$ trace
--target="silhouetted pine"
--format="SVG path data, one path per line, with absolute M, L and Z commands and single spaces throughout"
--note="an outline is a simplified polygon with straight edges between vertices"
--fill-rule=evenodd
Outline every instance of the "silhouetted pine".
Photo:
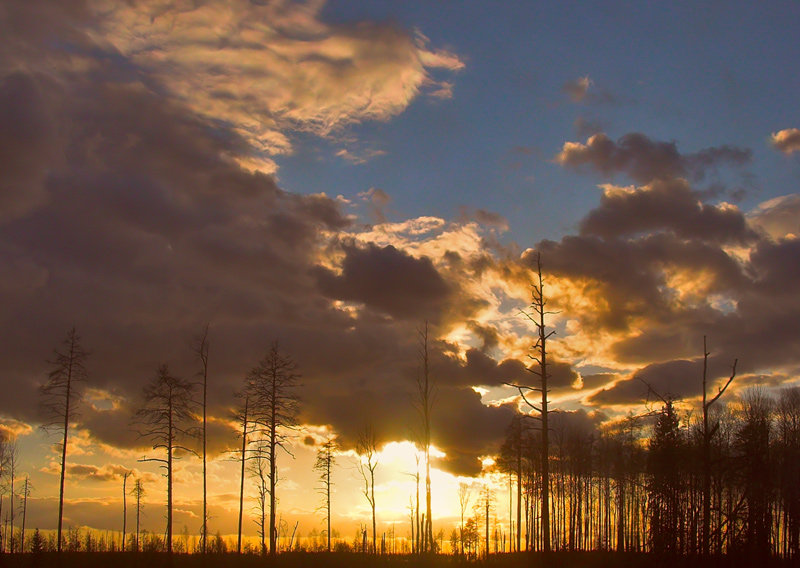
M 166 551 L 172 554 L 173 546 L 173 460 L 178 459 L 174 455 L 176 449 L 194 453 L 191 449 L 180 444 L 183 439 L 196 436 L 197 432 L 193 425 L 195 421 L 193 395 L 194 384 L 180 377 L 170 374 L 169 367 L 165 364 L 159 367 L 156 375 L 144 389 L 143 394 L 144 404 L 134 415 L 134 423 L 140 428 L 139 433 L 140 437 L 148 439 L 152 442 L 154 450 L 164 450 L 165 458 L 144 457 L 140 461 L 156 461 L 165 471 L 164 475 L 167 480 L 167 510 Z
M 59 515 L 57 533 L 57 551 L 62 552 L 62 538 L 64 495 L 67 451 L 70 425 L 78 416 L 78 408 L 82 398 L 81 388 L 88 376 L 85 364 L 90 353 L 82 347 L 75 326 L 67 334 L 61 349 L 55 349 L 53 360 L 47 361 L 51 367 L 47 380 L 40 388 L 41 401 L 40 405 L 47 422 L 43 425 L 44 429 L 61 434 L 62 438 L 60 445 L 61 452 L 60 463 Z
M 300 376 L 296 364 L 291 357 L 281 352 L 276 340 L 271 346 L 266 356 L 250 372 L 247 377 L 247 389 L 252 407 L 252 421 L 258 434 L 262 437 L 263 445 L 259 452 L 266 461 L 267 466 L 264 472 L 268 483 L 269 509 L 269 555 L 277 554 L 277 540 L 276 489 L 278 481 L 277 456 L 280 448 L 290 455 L 287 445 L 287 432 L 296 429 L 298 424 L 299 398 L 297 391 Z

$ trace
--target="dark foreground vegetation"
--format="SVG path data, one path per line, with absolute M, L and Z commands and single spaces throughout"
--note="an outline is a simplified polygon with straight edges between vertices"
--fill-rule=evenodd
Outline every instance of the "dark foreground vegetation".
M 389 567 L 417 567 L 426 568 L 487 565 L 499 568 L 617 568 L 651 568 L 658 567 L 683 568 L 741 568 L 753 566 L 760 568 L 797 566 L 792 560 L 773 557 L 758 559 L 744 555 L 729 555 L 704 557 L 697 555 L 691 556 L 658 555 L 650 553 L 625 553 L 594 551 L 590 552 L 552 552 L 545 558 L 542 553 L 493 554 L 486 560 L 472 560 L 459 555 L 379 555 L 348 553 L 320 553 L 298 552 L 281 554 L 274 557 L 245 554 L 211 554 L 117 553 L 70 553 L 8 554 L 0 555 L 0 566 L 14 568 L 56 567 L 61 568 L 259 568 L 267 567 L 286 568 L 350 567 L 354 568 Z

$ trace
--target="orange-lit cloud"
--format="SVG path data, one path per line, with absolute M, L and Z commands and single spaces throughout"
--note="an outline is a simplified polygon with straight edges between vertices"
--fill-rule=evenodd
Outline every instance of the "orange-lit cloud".
M 427 92 L 436 97 L 449 97 L 453 84 L 433 77 L 437 70 L 457 71 L 465 65 L 456 54 L 432 48 L 422 34 L 413 35 L 392 25 L 367 22 L 349 25 L 330 25 L 319 18 L 324 2 L 289 3 L 277 1 L 262 3 L 232 0 L 195 4 L 175 0 L 168 2 L 145 1 L 132 4 L 99 1 L 95 7 L 101 22 L 97 39 L 110 44 L 165 84 L 170 91 L 200 114 L 215 121 L 225 121 L 266 156 L 292 152 L 292 144 L 285 132 L 296 129 L 326 136 L 347 125 L 368 120 L 385 121 L 400 113 L 417 97 Z M 368 154 L 354 155 L 343 149 L 345 159 L 365 160 Z M 267 158 L 263 169 L 275 169 Z
M 800 129 L 794 128 L 788 128 L 772 134 L 772 146 L 784 153 L 790 154 L 796 151 L 800 150 Z

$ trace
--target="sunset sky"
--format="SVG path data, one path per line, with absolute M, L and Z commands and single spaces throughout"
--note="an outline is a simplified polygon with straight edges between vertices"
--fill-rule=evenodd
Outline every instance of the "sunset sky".
M 378 471 L 379 531 L 394 523 L 405 537 L 414 458 L 410 439 L 419 422 L 410 400 L 419 361 L 417 328 L 431 325 L 432 372 L 438 391 L 434 413 L 434 528 L 451 527 L 458 513 L 457 482 L 482 475 L 482 463 L 496 453 L 519 400 L 505 382 L 532 382 L 526 371 L 534 329 L 520 312 L 529 302 L 535 253 L 540 251 L 554 317 L 552 400 L 564 418 L 597 424 L 643 406 L 648 391 L 636 376 L 690 404 L 700 395 L 703 335 L 708 336 L 710 374 L 718 382 L 737 358 L 739 375 L 728 396 L 751 385 L 786 386 L 800 379 L 800 73 L 800 11 L 794 3 L 571 3 L 414 1 L 152 0 L 9 0 L 0 4 L 0 427 L 20 435 L 21 476 L 31 475 L 28 527 L 56 528 L 58 497 L 57 440 L 41 433 L 38 388 L 50 370 L 46 361 L 74 324 L 91 354 L 82 414 L 70 447 L 65 524 L 121 530 L 122 473 L 133 469 L 146 482 L 146 528 L 163 533 L 164 484 L 153 464 L 137 463 L 148 449 L 129 426 L 144 387 L 162 362 L 186 378 L 199 371 L 189 344 L 210 322 L 211 531 L 236 532 L 238 473 L 228 451 L 238 444 L 229 416 L 244 377 L 277 338 L 302 372 L 302 430 L 293 442 L 296 459 L 281 457 L 280 512 L 304 533 L 323 527 L 312 469 L 315 449 L 330 433 L 344 448 L 335 472 L 334 523 L 348 538 L 369 510 L 351 460 L 356 432 L 370 422 L 386 445 Z M 192 457 L 179 463 L 175 530 L 200 531 L 201 463 Z

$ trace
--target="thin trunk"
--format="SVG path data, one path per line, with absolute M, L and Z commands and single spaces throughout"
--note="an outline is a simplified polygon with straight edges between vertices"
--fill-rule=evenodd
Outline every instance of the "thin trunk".
M 374 555 L 377 552 L 376 543 L 376 509 L 375 502 L 374 479 L 374 469 L 370 469 L 371 480 L 370 484 L 371 494 L 372 518 L 372 551 Z
M 137 490 L 136 497 L 136 506 L 137 510 L 136 513 L 136 537 L 135 542 L 136 552 L 139 552 L 140 547 L 139 546 L 140 524 L 141 504 L 141 491 Z M 137 480 L 137 483 L 140 483 L 140 480 Z
M 70 343 L 70 353 L 66 384 L 64 420 L 61 463 L 59 501 L 59 513 L 57 533 L 57 552 L 61 554 L 62 550 L 63 507 L 64 503 L 65 473 L 66 469 L 66 460 L 70 411 L 71 382 L 72 376 L 75 345 L 74 328 L 71 342 Z
M 539 319 L 540 368 L 541 376 L 541 402 L 542 436 L 541 455 L 542 463 L 541 482 L 543 550 L 546 554 L 550 552 L 550 511 L 549 502 L 550 498 L 549 491 L 549 436 L 547 384 L 548 381 L 546 341 L 549 335 L 545 333 L 545 300 L 543 290 L 543 284 L 540 260 L 537 260 L 538 269 L 539 291 L 538 311 Z
M 275 493 L 276 483 L 276 453 L 277 441 L 276 437 L 277 419 L 277 409 L 276 405 L 277 389 L 277 381 L 273 377 L 272 386 L 272 393 L 270 415 L 270 517 L 270 547 L 269 552 L 272 557 L 277 553 L 276 546 L 277 542 L 276 525 L 276 497 Z
M 516 543 L 516 550 L 518 553 L 521 549 L 521 540 L 522 526 L 521 522 L 522 506 L 522 439 L 520 435 L 520 438 L 517 455 L 517 468 L 516 472 L 517 484 L 517 501 L 516 520 L 517 524 Z
M 207 503 L 207 359 L 204 360 L 203 381 L 203 448 L 203 515 L 202 538 L 203 545 L 202 550 L 203 554 L 207 554 L 208 544 L 208 528 L 207 524 L 208 520 Z
M 125 472 L 123 479 L 123 523 L 122 538 L 121 549 L 123 553 L 125 551 L 126 539 L 127 517 L 127 491 L 126 486 L 128 477 L 131 475 L 131 472 Z
M 26 520 L 27 502 L 29 487 L 29 478 L 26 476 L 23 497 L 23 508 L 22 525 L 21 540 L 20 551 L 24 553 L 25 549 L 24 547 L 25 537 Z
M 485 548 L 486 546 L 485 554 L 485 558 L 488 563 L 490 543 L 489 538 L 490 533 L 489 529 L 490 519 L 490 502 L 489 491 L 488 486 L 486 491 L 485 514 Z
M 416 523 L 417 527 L 416 536 L 416 553 L 420 553 L 422 551 L 421 542 L 422 541 L 421 534 L 421 530 L 422 528 L 420 520 L 420 511 L 419 507 L 420 503 L 420 482 L 419 467 L 419 463 L 417 460 L 416 485 Z
M 238 527 L 237 550 L 238 554 L 242 554 L 242 533 L 243 511 L 243 502 L 245 482 L 245 467 L 246 459 L 247 437 L 247 431 L 249 403 L 249 397 L 246 397 L 244 410 L 243 421 L 241 460 L 240 485 L 239 513 L 238 518 Z
M 173 426 L 173 406 L 172 393 L 170 392 L 168 407 L 169 416 L 168 423 L 167 458 L 167 477 L 168 487 L 167 520 L 167 526 L 166 545 L 168 554 L 172 554 L 172 539 L 173 529 L 172 525 L 173 517 L 173 465 L 172 465 L 174 437 Z
M 331 477 L 330 479 L 331 471 L 332 452 L 326 456 L 326 498 L 327 520 L 327 552 L 331 553 Z M 326 451 L 333 452 L 330 448 Z
M 15 494 L 14 489 L 15 481 L 16 459 L 14 452 L 16 452 L 16 447 L 14 447 L 12 451 L 10 466 L 10 536 L 9 540 L 10 548 L 10 552 L 14 553 L 14 516 L 15 511 L 14 502 L 14 498 Z

